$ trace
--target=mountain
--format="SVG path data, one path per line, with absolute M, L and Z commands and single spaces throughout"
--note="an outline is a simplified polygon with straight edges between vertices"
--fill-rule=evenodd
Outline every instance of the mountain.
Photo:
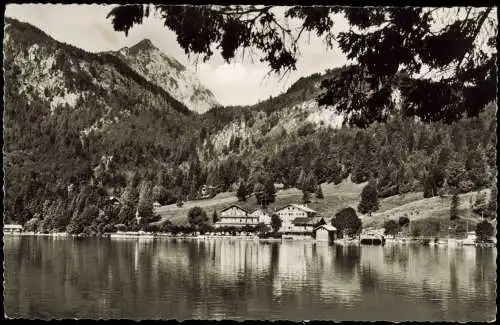
M 192 151 L 191 138 L 197 131 L 197 122 L 190 110 L 161 87 L 142 76 L 116 56 L 106 53 L 94 54 L 57 41 L 32 25 L 6 17 L 4 32 L 4 147 L 4 158 L 6 190 L 6 206 L 12 214 L 15 201 L 29 209 L 30 204 L 35 205 L 30 213 L 40 210 L 39 205 L 56 198 L 71 184 L 78 189 L 89 184 L 101 183 L 107 190 L 126 185 L 126 177 L 131 173 L 144 173 L 155 166 L 177 166 Z
M 334 77 L 338 74 L 338 70 L 332 70 L 322 74 L 317 73 L 310 76 L 300 78 L 284 92 L 254 105 L 247 106 L 216 108 L 206 113 L 204 117 L 205 126 L 210 131 L 203 143 L 205 153 L 219 157 L 227 155 L 228 147 L 234 146 L 234 141 L 244 144 L 245 148 L 255 160 L 266 146 L 270 146 L 273 151 L 288 145 L 294 135 L 307 129 L 314 132 L 318 130 L 337 129 L 342 126 L 343 117 L 331 106 L 326 107 L 318 105 L 316 98 L 321 93 L 320 84 L 323 79 Z
M 348 178 L 357 185 L 375 178 L 379 197 L 421 191 L 427 197 L 454 192 L 462 193 L 489 187 L 496 176 L 496 103 L 492 103 L 478 118 L 466 119 L 450 125 L 439 123 L 424 123 L 395 114 L 384 123 L 376 123 L 365 129 L 341 126 L 342 118 L 333 107 L 318 107 L 315 100 L 322 90 L 318 85 L 326 78 L 338 78 L 342 68 L 301 78 L 285 92 L 255 105 L 240 107 L 214 107 L 202 114 L 194 114 L 193 110 L 201 112 L 208 108 L 211 96 L 208 91 L 198 91 L 206 95 L 190 97 L 201 87 L 177 62 L 160 52 L 147 40 L 117 52 L 91 53 L 57 41 L 29 24 L 6 18 L 4 33 L 4 131 L 5 211 L 6 221 L 23 222 L 36 220 L 43 231 L 56 229 L 95 233 L 110 231 L 109 226 L 123 224 L 129 229 L 136 227 L 135 212 L 139 212 L 143 221 L 151 221 L 153 200 L 163 205 L 181 202 L 198 196 L 203 185 L 211 185 L 219 192 L 228 191 L 243 183 L 250 194 L 256 189 L 270 191 L 274 181 L 312 193 L 318 185 L 326 182 L 338 184 Z M 192 89 L 188 102 L 201 105 L 188 106 L 183 102 L 187 97 L 180 90 Z M 118 205 L 109 205 L 109 196 L 120 197 Z M 332 211 L 340 207 L 330 206 Z
M 197 113 L 203 113 L 215 106 L 219 105 L 211 91 L 204 87 L 193 73 L 175 59 L 167 55 L 153 45 L 149 39 L 145 39 L 130 48 L 126 47 L 116 52 L 111 53 L 117 56 L 143 77 L 158 85 L 191 110 Z

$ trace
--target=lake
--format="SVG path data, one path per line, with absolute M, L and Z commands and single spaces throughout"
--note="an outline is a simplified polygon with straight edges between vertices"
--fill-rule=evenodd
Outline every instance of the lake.
M 5 278 L 4 308 L 7 318 L 80 318 L 179 319 L 254 319 L 323 320 L 375 320 L 494 321 L 496 313 L 496 248 L 455 247 L 427 247 L 415 245 L 357 246 L 346 247 L 324 243 L 298 242 L 269 243 L 230 239 L 180 240 L 166 238 L 150 240 L 115 239 L 22 237 L 6 236 L 4 240 Z

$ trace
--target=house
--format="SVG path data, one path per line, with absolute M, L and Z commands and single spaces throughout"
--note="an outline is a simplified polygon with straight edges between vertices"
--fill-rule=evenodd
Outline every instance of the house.
M 207 184 L 203 185 L 202 186 L 199 193 L 201 199 L 204 199 L 208 198 L 213 197 L 216 191 L 216 186 L 206 185 Z
M 308 231 L 312 231 L 310 224 L 313 223 L 312 219 L 319 216 L 317 212 L 305 206 L 296 204 L 290 204 L 276 211 L 276 213 L 282 221 L 282 225 L 279 231 L 282 232 L 304 232 L 304 228 Z
M 119 199 L 117 197 L 111 196 L 108 198 L 108 202 L 114 205 L 119 205 L 121 203 Z
M 337 230 L 334 226 L 324 224 L 319 226 L 314 229 L 315 237 L 316 241 L 322 241 L 333 242 L 336 238 L 336 234 Z
M 19 233 L 23 231 L 23 227 L 21 225 L 15 224 L 5 224 L 4 227 L 4 233 Z
M 253 226 L 257 225 L 259 222 L 259 217 L 254 215 L 249 214 L 246 210 L 236 205 L 234 205 L 229 207 L 222 210 L 219 214 L 219 220 L 214 225 L 214 227 L 232 226 L 236 227 Z
M 156 208 L 161 207 L 161 204 L 159 202 L 155 201 L 153 204 L 153 207 Z
M 250 216 L 259 218 L 258 219 L 258 223 L 263 223 L 267 225 L 270 225 L 271 223 L 271 216 L 263 209 L 259 208 L 257 209 L 256 209 L 250 213 Z
M 274 183 L 274 186 L 277 191 L 283 190 L 284 188 L 284 184 L 282 183 Z

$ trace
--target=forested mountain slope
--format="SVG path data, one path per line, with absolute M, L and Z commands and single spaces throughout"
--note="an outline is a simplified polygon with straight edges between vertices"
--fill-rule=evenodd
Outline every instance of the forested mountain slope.
M 4 135 L 5 203 L 7 215 L 14 219 L 25 220 L 39 211 L 43 205 L 58 202 L 65 206 L 69 203 L 68 187 L 77 192 L 93 184 L 107 190 L 125 186 L 128 173 L 145 171 L 158 166 L 171 166 L 183 160 L 190 153 L 189 139 L 184 146 L 184 134 L 191 134 L 198 129 L 190 111 L 162 88 L 144 78 L 117 57 L 106 53 L 93 54 L 57 41 L 31 25 L 6 17 L 4 35 L 4 68 L 5 78 Z
M 131 52 L 152 51 L 167 61 L 153 68 L 177 66 L 158 53 L 147 40 L 123 52 L 93 54 L 56 41 L 31 25 L 6 18 L 4 43 L 5 102 L 4 109 L 4 139 L 5 203 L 7 220 L 22 223 L 34 219 L 45 229 L 99 232 L 116 224 L 134 225 L 136 211 L 145 223 L 153 220 L 152 201 L 158 201 L 163 205 L 197 197 L 203 184 L 215 186 L 217 192 L 234 190 L 243 182 L 248 194 L 281 183 L 288 187 L 296 187 L 313 193 L 317 185 L 326 182 L 338 184 L 349 176 L 354 184 L 376 179 L 379 197 L 411 192 L 423 192 L 425 197 L 457 192 L 462 193 L 492 186 L 496 180 L 496 104 L 492 103 L 478 118 L 465 119 L 450 125 L 439 123 L 423 123 L 394 114 L 384 123 L 376 123 L 365 129 L 341 126 L 342 118 L 333 107 L 318 107 L 315 100 L 320 91 L 318 85 L 324 77 L 340 77 L 340 69 L 301 78 L 284 93 L 255 105 L 244 107 L 216 107 L 203 114 L 194 114 L 181 101 L 187 99 L 165 85 L 182 81 L 169 72 L 158 71 L 154 76 L 147 60 L 130 61 Z M 198 86 L 195 81 L 191 88 L 187 83 L 182 89 L 192 89 L 194 95 Z M 120 199 L 117 205 L 107 202 L 110 195 Z

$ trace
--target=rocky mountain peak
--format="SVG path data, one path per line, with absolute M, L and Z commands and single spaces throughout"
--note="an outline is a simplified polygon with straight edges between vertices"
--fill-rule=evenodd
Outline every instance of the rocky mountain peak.
M 146 38 L 141 41 L 137 43 L 131 47 L 129 49 L 130 52 L 149 51 L 154 50 L 158 50 L 158 48 L 154 45 L 150 39 Z
M 177 60 L 159 49 L 148 39 L 145 39 L 129 48 L 124 48 L 112 54 L 117 56 L 138 73 L 151 82 L 158 85 L 173 96 L 174 98 L 182 103 L 190 110 L 197 113 L 203 113 L 207 111 L 211 108 L 219 105 L 212 92 L 203 85 L 198 79 L 194 72 L 188 69 Z

